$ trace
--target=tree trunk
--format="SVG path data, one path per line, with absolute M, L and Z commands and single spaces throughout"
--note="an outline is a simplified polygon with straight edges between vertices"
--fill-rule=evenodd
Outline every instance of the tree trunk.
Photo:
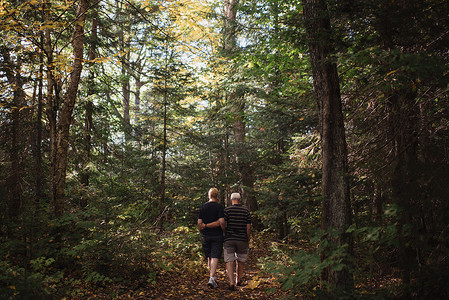
M 49 125 L 49 135 L 50 139 L 49 154 L 50 165 L 49 170 L 49 195 L 51 207 L 55 208 L 56 198 L 56 183 L 55 176 L 56 156 L 57 126 L 56 126 L 60 100 L 59 99 L 59 91 L 58 86 L 54 77 L 55 73 L 53 59 L 53 48 L 51 39 L 52 31 L 51 26 L 46 26 L 44 31 L 43 44 L 43 48 L 47 60 L 46 63 L 47 83 L 46 100 L 46 113 Z M 51 9 L 50 0 L 44 0 L 42 9 L 44 24 L 51 23 L 50 13 Z
M 322 229 L 327 230 L 337 230 L 338 236 L 330 239 L 338 246 L 348 245 L 346 252 L 349 259 L 352 254 L 352 237 L 345 232 L 351 223 L 350 196 L 349 191 L 346 141 L 338 76 L 336 64 L 330 60 L 333 51 L 330 22 L 326 5 L 324 0 L 303 0 L 304 14 L 306 25 L 306 30 L 310 53 L 314 88 L 317 100 L 322 151 L 322 191 L 323 195 L 322 210 Z M 347 265 L 340 271 L 332 270 L 332 265 L 323 274 L 322 279 L 331 285 L 345 290 L 352 289 L 353 285 L 352 275 Z
M 93 122 L 93 104 L 91 96 L 95 94 L 95 86 L 94 82 L 95 74 L 94 67 L 95 63 L 93 62 L 96 57 L 96 47 L 98 27 L 97 10 L 95 9 L 93 13 L 92 20 L 92 29 L 91 42 L 89 52 L 89 69 L 88 82 L 87 99 L 85 103 L 85 113 L 84 138 L 83 145 L 84 143 L 83 164 L 80 179 L 81 184 L 85 187 L 88 187 L 89 185 L 90 174 L 88 164 L 90 163 L 91 151 L 91 145 Z M 87 205 L 87 199 L 84 195 L 80 201 L 80 207 L 85 208 Z
M 139 124 L 139 120 L 141 95 L 141 89 L 144 84 L 141 80 L 140 75 L 135 78 L 136 80 L 135 102 L 134 105 L 134 111 L 135 117 L 134 115 L 135 124 L 137 125 Z
M 125 135 L 125 139 L 127 142 L 130 138 L 131 133 L 130 122 L 130 98 L 131 98 L 129 65 L 130 59 L 130 44 L 129 35 L 131 30 L 128 18 L 129 18 L 124 11 L 126 4 L 123 4 L 122 9 L 119 13 L 120 19 L 119 17 L 120 22 L 119 41 L 120 50 L 122 54 L 120 58 L 121 71 L 122 99 L 123 116 Z
M 233 125 L 233 130 L 236 146 L 236 162 L 238 166 L 241 187 L 242 201 L 248 208 L 251 211 L 256 211 L 258 207 L 257 199 L 254 195 L 254 185 L 253 172 L 245 139 L 246 132 L 245 131 L 244 114 L 245 104 L 243 96 L 236 91 L 232 91 L 229 96 L 229 100 L 232 104 L 235 118 Z M 225 10 L 224 46 L 225 55 L 230 56 L 237 50 L 235 33 L 236 25 L 237 6 L 240 2 L 237 0 L 226 1 Z
M 56 141 L 52 141 L 52 157 L 53 161 L 50 181 L 52 186 L 51 195 L 52 205 L 53 211 L 56 216 L 61 216 L 64 210 L 66 173 L 68 158 L 67 159 L 69 144 L 69 131 L 72 120 L 72 114 L 76 101 L 77 93 L 81 75 L 83 58 L 84 36 L 84 24 L 86 17 L 87 10 L 89 6 L 89 0 L 80 0 L 78 6 L 72 39 L 74 59 L 67 89 L 63 99 L 62 107 L 59 113 L 59 117 L 57 123 L 51 136 Z M 50 115 L 55 122 L 56 118 L 56 110 L 51 108 Z M 55 94 L 57 99 L 58 92 L 56 89 Z M 47 46 L 51 44 L 48 39 Z M 58 106 L 53 104 L 54 109 Z M 47 53 L 50 57 L 52 53 Z M 48 34 L 47 39 L 51 38 Z M 51 82 L 50 89 L 53 84 Z
M 407 288 L 410 283 L 412 270 L 417 268 L 416 254 L 411 245 L 412 236 L 411 238 L 406 227 L 411 226 L 415 231 L 420 231 L 423 229 L 418 227 L 420 222 L 415 219 L 419 219 L 419 201 L 415 197 L 420 194 L 417 188 L 419 185 L 415 179 L 420 176 L 415 173 L 418 159 L 417 154 L 418 141 L 416 127 L 419 127 L 419 114 L 415 109 L 413 104 L 416 95 L 410 90 L 401 90 L 391 97 L 390 127 L 393 145 L 396 166 L 393 174 L 392 183 L 392 190 L 393 198 L 401 210 L 397 225 L 400 241 L 398 249 L 402 271 L 402 278 L 406 294 L 408 293 Z
M 378 221 L 379 223 L 382 219 L 383 211 L 383 205 L 384 197 L 382 189 L 380 185 L 381 184 L 375 183 L 374 186 L 374 192 L 372 204 L 371 203 L 372 211 L 373 221 Z
M 7 48 L 3 54 L 4 66 L 2 70 L 6 75 L 8 81 L 13 89 L 13 106 L 11 109 L 11 121 L 9 127 L 10 138 L 9 157 L 9 175 L 7 179 L 8 201 L 8 213 L 10 217 L 15 217 L 20 214 L 22 207 L 22 192 L 23 170 L 22 157 L 24 150 L 24 141 L 23 132 L 25 131 L 23 121 L 24 119 L 23 114 L 24 110 L 22 110 L 26 104 L 25 96 L 25 92 L 23 89 L 23 81 L 21 77 L 21 63 L 19 57 L 16 62 L 11 61 Z
M 143 86 L 149 82 L 147 81 L 142 81 L 141 74 L 143 71 L 143 66 L 141 65 L 138 67 L 136 67 L 137 71 L 136 71 L 134 76 L 136 88 L 135 95 L 134 107 L 134 111 L 135 117 L 134 115 L 135 125 L 139 125 L 140 120 L 139 119 L 140 113 L 141 95 L 141 91 Z
M 160 208 L 160 229 L 163 230 L 163 215 L 165 208 L 165 202 L 166 180 L 166 161 L 167 139 L 167 109 L 168 103 L 167 78 L 165 77 L 164 80 L 164 96 L 163 102 L 164 100 L 163 107 L 163 137 L 162 158 L 161 179 L 161 183 Z M 167 69 L 164 75 L 167 76 Z
M 43 126 L 42 124 L 43 106 L 44 101 L 43 96 L 43 81 L 44 71 L 43 67 L 44 61 L 42 53 L 40 53 L 40 63 L 38 81 L 37 106 L 37 113 L 34 125 L 34 131 L 35 133 L 33 137 L 34 138 L 33 147 L 33 156 L 35 164 L 35 188 L 36 202 L 44 197 L 42 185 L 44 176 L 43 174 L 42 159 L 42 132 Z M 43 36 L 41 36 L 41 42 L 43 45 Z

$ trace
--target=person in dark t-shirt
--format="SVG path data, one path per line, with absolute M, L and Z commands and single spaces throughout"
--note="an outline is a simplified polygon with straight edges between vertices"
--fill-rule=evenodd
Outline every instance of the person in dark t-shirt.
M 215 188 L 211 188 L 208 193 L 209 201 L 201 205 L 198 215 L 198 228 L 201 234 L 202 245 L 204 254 L 208 261 L 208 266 L 210 274 L 208 285 L 212 289 L 218 287 L 215 277 L 215 275 L 219 260 L 222 254 L 223 248 L 223 233 L 225 228 L 224 215 L 224 208 L 218 201 L 218 190 Z

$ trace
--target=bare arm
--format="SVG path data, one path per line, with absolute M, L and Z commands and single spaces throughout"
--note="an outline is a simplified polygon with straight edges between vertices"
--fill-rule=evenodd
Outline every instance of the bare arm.
M 224 222 L 224 218 L 221 218 L 219 220 L 209 223 L 207 223 L 207 227 L 209 228 L 213 228 L 220 227 L 221 225 L 220 220 L 223 219 Z
M 222 229 L 224 235 L 226 232 L 226 222 L 224 218 L 220 218 L 218 221 L 220 222 L 220 225 Z
M 251 224 L 247 224 L 247 229 L 246 227 L 247 232 L 248 242 L 250 240 L 251 228 L 252 227 Z
M 219 220 L 209 223 L 205 224 L 202 219 L 198 219 L 198 228 L 200 231 L 207 227 L 208 228 L 212 228 L 221 227 L 222 229 L 225 228 L 225 223 L 224 218 L 220 218 Z
M 205 224 L 204 224 L 202 219 L 198 219 L 197 224 L 199 232 L 200 231 L 204 229 L 205 228 Z

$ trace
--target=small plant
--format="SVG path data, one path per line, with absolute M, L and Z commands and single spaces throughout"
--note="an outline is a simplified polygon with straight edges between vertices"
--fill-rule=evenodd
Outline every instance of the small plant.
M 319 231 L 311 241 L 316 246 L 313 251 L 289 247 L 285 245 L 277 243 L 273 243 L 270 250 L 274 254 L 270 257 L 260 260 L 262 266 L 265 271 L 275 274 L 285 290 L 291 290 L 297 292 L 306 297 L 315 297 L 319 295 L 320 287 L 320 277 L 323 271 L 329 268 L 334 271 L 339 271 L 346 267 L 345 261 L 347 260 L 347 245 L 338 246 L 325 237 L 334 235 L 330 232 L 323 232 Z M 322 259 L 322 254 L 325 254 L 325 259 Z

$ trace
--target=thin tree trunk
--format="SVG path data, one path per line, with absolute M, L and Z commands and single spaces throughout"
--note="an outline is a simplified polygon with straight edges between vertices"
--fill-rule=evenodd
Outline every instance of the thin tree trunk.
M 127 134 L 129 134 L 128 129 L 129 129 L 130 119 L 130 88 L 129 75 L 126 68 L 127 60 L 128 59 L 124 58 L 122 60 L 122 78 L 123 82 L 122 82 L 123 104 L 123 114 L 125 125 L 125 129 Z
M 330 21 L 326 5 L 324 0 L 303 0 L 304 14 L 313 75 L 313 83 L 317 101 L 319 117 L 319 124 L 321 139 L 323 165 L 322 170 L 322 191 L 323 195 L 322 210 L 322 229 L 327 230 L 333 229 L 338 231 L 337 239 L 329 238 L 338 246 L 348 245 L 346 252 L 347 256 L 352 256 L 352 239 L 350 235 L 345 233 L 351 222 L 350 198 L 348 178 L 347 153 L 338 74 L 336 64 L 330 60 L 333 52 Z M 331 266 L 323 274 L 322 279 L 331 285 L 345 290 L 352 289 L 353 285 L 352 275 L 347 265 L 340 271 L 332 270 Z
M 44 35 L 43 47 L 47 61 L 46 62 L 47 83 L 46 100 L 46 113 L 49 124 L 49 135 L 50 139 L 49 156 L 50 163 L 49 172 L 49 194 L 51 207 L 55 208 L 56 198 L 56 183 L 55 179 L 56 155 L 57 131 L 56 127 L 57 119 L 57 114 L 59 107 L 59 93 L 58 86 L 54 77 L 53 50 L 52 42 L 51 40 L 52 30 L 50 26 L 45 26 Z M 50 15 L 51 6 L 49 0 L 44 0 L 42 9 L 44 24 L 51 22 Z
M 93 122 L 93 103 L 91 97 L 95 92 L 95 88 L 94 79 L 95 75 L 94 66 L 94 61 L 96 57 L 96 48 L 98 27 L 97 10 L 95 9 L 93 13 L 92 20 L 92 31 L 91 42 L 89 52 L 89 68 L 88 83 L 87 100 L 85 104 L 85 123 L 84 128 L 85 132 L 84 141 L 83 166 L 80 178 L 81 183 L 84 187 L 88 187 L 89 185 L 90 174 L 88 166 L 90 162 L 91 152 L 91 145 Z M 87 205 L 87 197 L 83 196 L 80 201 L 80 207 L 85 208 Z
M 128 19 L 128 17 L 124 11 L 120 11 L 120 22 L 121 20 L 119 35 L 119 44 L 121 52 L 123 53 L 120 58 L 121 69 L 122 101 L 123 115 L 125 135 L 125 139 L 127 142 L 130 138 L 131 131 L 130 124 L 130 100 L 131 96 L 130 83 L 130 74 L 129 69 L 130 53 L 129 49 L 130 45 L 129 37 L 127 37 L 131 30 Z M 122 5 L 121 9 L 123 10 L 126 8 Z
M 35 124 L 34 129 L 35 130 L 34 143 L 33 155 L 35 163 L 35 187 L 36 201 L 40 201 L 43 197 L 43 187 L 42 189 L 43 182 L 42 151 L 42 129 L 43 105 L 44 101 L 43 96 L 43 81 L 44 71 L 43 67 L 44 61 L 42 53 L 40 53 L 40 63 L 38 81 L 37 106 L 37 112 Z M 41 39 L 43 45 L 43 35 Z
M 167 108 L 168 102 L 167 104 L 168 99 L 167 90 L 167 77 L 164 80 L 164 87 L 163 120 L 163 136 L 162 159 L 161 182 L 160 208 L 160 229 L 163 230 L 163 215 L 165 207 L 165 201 L 166 179 L 166 161 L 167 139 Z M 167 76 L 167 69 L 164 75 Z
M 139 126 L 140 119 L 139 121 L 140 111 L 141 95 L 141 91 L 143 86 L 149 82 L 147 81 L 142 81 L 141 77 L 141 73 L 143 69 L 143 66 L 140 66 L 134 76 L 135 80 L 136 89 L 135 93 L 134 110 L 135 117 L 134 115 L 135 124 Z
M 384 197 L 382 189 L 380 185 L 381 184 L 375 183 L 374 186 L 374 192 L 372 204 L 372 210 L 373 220 L 376 221 L 380 222 L 382 220 L 383 210 L 383 203 Z

